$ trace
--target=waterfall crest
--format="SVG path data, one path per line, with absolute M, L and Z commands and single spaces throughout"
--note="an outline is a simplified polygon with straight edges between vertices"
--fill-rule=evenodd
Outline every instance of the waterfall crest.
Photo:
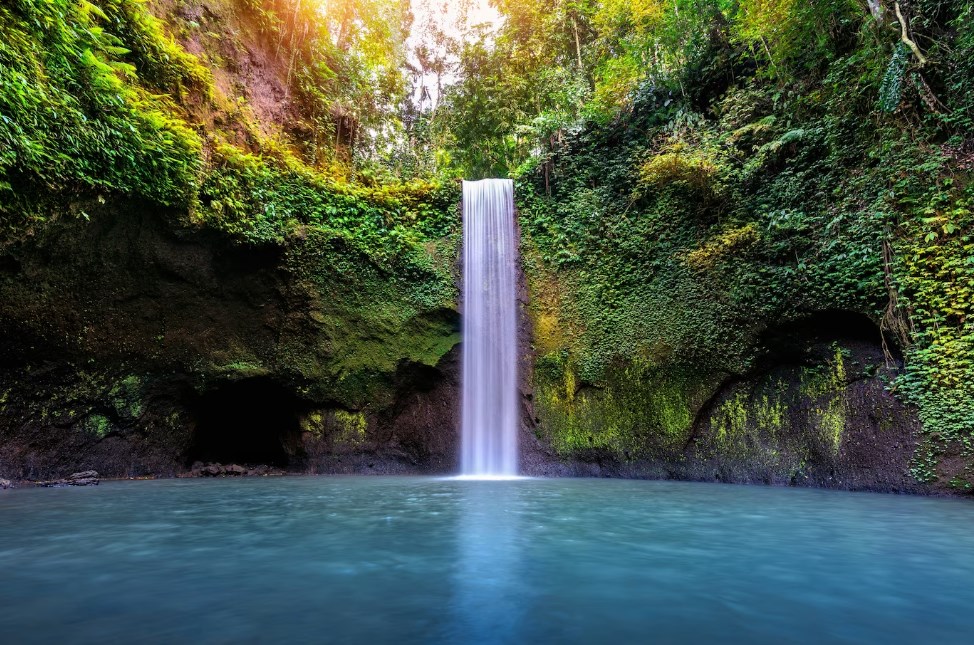
M 517 378 L 516 280 L 515 267 L 517 251 L 514 222 L 513 181 L 504 179 L 463 182 L 463 293 L 464 303 L 462 357 L 462 440 L 461 475 L 478 477 L 515 476 L 518 468 L 517 443 L 518 411 Z

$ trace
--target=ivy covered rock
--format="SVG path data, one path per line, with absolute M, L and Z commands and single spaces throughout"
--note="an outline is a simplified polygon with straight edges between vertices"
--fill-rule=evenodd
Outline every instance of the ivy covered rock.
M 922 492 L 970 492 L 974 486 L 974 240 L 974 20 L 970 3 L 953 0 L 903 2 L 654 0 L 623 2 L 497 1 L 502 25 L 414 23 L 407 0 L 351 0 L 326 13 L 298 0 L 12 0 L 0 10 L 0 476 L 52 480 L 89 469 L 108 477 L 185 474 L 194 462 L 308 472 L 450 472 L 457 457 L 461 310 L 459 178 L 514 176 L 521 243 L 522 468 L 529 473 L 663 477 Z

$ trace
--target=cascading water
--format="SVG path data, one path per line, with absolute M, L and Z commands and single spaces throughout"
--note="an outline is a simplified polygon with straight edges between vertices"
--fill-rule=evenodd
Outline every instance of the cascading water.
M 462 442 L 461 475 L 472 477 L 508 477 L 517 475 L 517 348 L 515 274 L 516 246 L 512 180 L 488 179 L 463 183 L 464 301 L 463 347 Z

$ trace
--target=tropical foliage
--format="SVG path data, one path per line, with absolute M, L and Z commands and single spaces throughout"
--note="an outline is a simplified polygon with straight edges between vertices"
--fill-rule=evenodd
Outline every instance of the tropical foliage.
M 476 3 L 425 3 L 434 19 L 417 22 L 413 2 L 394 0 L 13 0 L 0 7 L 0 248 L 19 243 L 58 217 L 84 217 L 92 200 L 140 199 L 167 207 L 181 226 L 211 229 L 242 245 L 283 245 L 309 233 L 340 241 L 387 275 L 416 275 L 415 293 L 449 293 L 450 276 L 430 269 L 431 248 L 457 236 L 456 179 L 503 175 L 517 178 L 526 270 L 533 290 L 540 382 L 569 396 L 586 385 L 621 391 L 634 381 L 667 405 L 657 424 L 668 432 L 689 422 L 685 404 L 719 380 L 745 373 L 760 356 L 756 335 L 769 325 L 826 309 L 869 315 L 884 331 L 893 363 L 902 352 L 905 366 L 889 388 L 917 407 L 925 429 L 913 472 L 920 479 L 940 478 L 945 454 L 974 462 L 974 268 L 971 264 L 974 144 L 974 8 L 959 0 L 494 0 L 501 21 L 491 28 L 467 18 Z M 960 480 L 974 481 L 969 465 Z
M 478 135 L 489 141 L 495 130 L 505 136 L 453 157 L 466 172 L 511 172 L 518 178 L 529 273 L 539 296 L 534 306 L 543 354 L 539 378 L 543 388 L 607 387 L 608 412 L 633 387 L 690 392 L 686 372 L 704 384 L 745 374 L 760 356 L 754 334 L 765 327 L 817 311 L 844 310 L 865 313 L 883 329 L 889 346 L 906 352 L 905 372 L 888 387 L 919 407 L 926 434 L 913 469 L 919 480 L 937 479 L 941 456 L 962 454 L 970 464 L 974 421 L 974 392 L 969 371 L 974 355 L 969 295 L 971 238 L 970 205 L 973 141 L 970 134 L 970 6 L 964 2 L 862 3 L 846 1 L 631 1 L 578 3 L 517 3 L 496 43 L 497 59 L 477 69 L 498 69 L 500 78 L 469 75 L 453 93 L 459 100 L 488 93 L 501 105 L 500 82 L 511 87 L 506 129 L 491 122 Z M 566 102 L 544 85 L 513 80 L 521 69 L 574 79 L 581 90 Z M 606 425 L 616 434 L 648 431 L 632 419 Z M 618 384 L 619 361 L 637 366 L 627 371 L 638 386 Z M 475 111 L 459 110 L 454 118 L 477 121 L 468 131 L 484 124 Z M 609 443 L 631 450 L 647 438 L 617 439 Z M 672 430 L 665 419 L 650 434 Z

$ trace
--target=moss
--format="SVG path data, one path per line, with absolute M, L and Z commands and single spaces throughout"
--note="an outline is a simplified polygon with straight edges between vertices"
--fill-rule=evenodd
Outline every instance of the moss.
M 708 191 L 719 168 L 708 156 L 706 152 L 698 148 L 691 148 L 683 143 L 676 143 L 666 147 L 643 164 L 640 170 L 640 179 L 642 183 L 656 188 L 678 183 L 685 183 L 697 190 Z
M 557 451 L 564 456 L 579 456 L 593 450 L 603 451 L 620 460 L 634 459 L 653 454 L 660 456 L 676 454 L 687 441 L 692 424 L 695 406 L 700 404 L 700 390 L 706 388 L 686 372 L 667 373 L 644 364 L 622 365 L 612 378 L 594 385 L 577 381 L 575 367 L 557 356 L 542 357 L 535 382 L 535 403 L 543 434 Z
M 716 428 L 716 438 L 718 443 L 725 444 L 731 441 L 737 441 L 748 432 L 748 414 L 746 406 L 746 397 L 743 392 L 739 392 L 723 402 L 711 418 L 712 427 Z
M 685 256 L 685 261 L 687 265 L 697 270 L 706 270 L 713 269 L 719 261 L 733 255 L 743 255 L 760 240 L 760 234 L 755 223 L 750 223 L 742 227 L 735 228 L 722 232 Z
M 302 431 L 308 433 L 314 442 L 327 442 L 330 450 L 353 450 L 362 448 L 366 445 L 368 438 L 368 418 L 365 412 L 353 410 L 335 409 L 318 409 L 310 412 L 303 416 L 301 420 Z
M 239 359 L 226 364 L 214 367 L 212 371 L 221 376 L 231 380 L 235 380 L 270 375 L 271 370 L 259 362 L 252 359 Z
M 822 367 L 803 369 L 801 376 L 800 393 L 811 401 L 810 413 L 813 427 L 817 429 L 822 439 L 831 449 L 833 453 L 837 453 L 841 445 L 843 433 L 845 429 L 847 414 L 846 388 L 847 384 L 843 350 L 836 345 L 832 360 Z
M 404 362 L 434 366 L 459 342 L 458 316 L 455 310 L 457 295 L 452 269 L 455 256 L 448 252 L 430 254 L 424 247 L 394 261 L 398 268 L 394 273 L 366 254 L 352 247 L 344 237 L 323 231 L 313 230 L 287 250 L 285 263 L 293 277 L 293 287 L 306 297 L 309 324 L 285 336 L 278 349 L 278 360 L 347 406 L 354 408 L 388 403 L 392 395 L 391 380 Z
M 335 442 L 343 446 L 353 448 L 360 447 L 365 444 L 367 436 L 367 420 L 365 414 L 359 411 L 353 411 L 337 410 L 333 412 L 334 418 L 338 425 L 339 429 L 334 438 Z
M 784 384 L 778 380 L 764 383 L 759 382 L 753 391 L 739 389 L 717 406 L 710 416 L 710 425 L 718 449 L 721 455 L 751 458 L 759 461 L 778 461 L 778 448 L 782 446 L 780 441 L 788 426 L 786 411 L 793 402 L 787 399 Z
M 423 244 L 454 232 L 459 222 L 453 211 L 460 197 L 455 186 L 421 181 L 395 182 L 380 187 L 353 183 L 305 163 L 286 148 L 267 141 L 265 154 L 255 154 L 225 143 L 216 145 L 201 184 L 198 202 L 189 219 L 193 225 L 222 231 L 237 241 L 248 244 L 282 243 L 294 236 L 301 237 L 313 228 L 343 238 L 347 243 L 380 262 L 393 261 L 416 254 Z
M 300 422 L 302 431 L 311 434 L 313 438 L 320 440 L 324 433 L 324 422 L 327 412 L 323 410 L 315 410 L 303 416 Z
M 755 410 L 756 420 L 758 426 L 766 429 L 774 435 L 780 434 L 784 428 L 787 421 L 786 416 L 786 404 L 779 395 L 776 393 L 771 395 L 765 394 L 762 395 Z M 782 388 L 780 382 L 776 389 L 779 393 Z

